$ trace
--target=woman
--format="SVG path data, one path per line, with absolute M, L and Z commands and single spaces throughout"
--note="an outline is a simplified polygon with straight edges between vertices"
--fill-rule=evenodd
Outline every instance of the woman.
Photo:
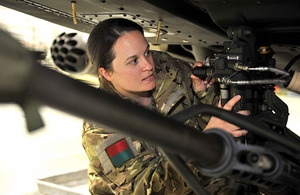
M 174 59 L 165 53 L 149 51 L 149 45 L 143 35 L 143 29 L 135 23 L 125 19 L 110 19 L 100 23 L 94 28 L 89 37 L 87 49 L 90 62 L 96 67 L 101 89 L 158 112 L 165 116 L 169 116 L 195 104 L 202 103 L 217 105 L 218 99 L 218 90 L 209 79 L 203 80 L 191 75 L 191 68 L 187 63 Z M 89 171 L 89 190 L 93 194 L 193 194 L 191 190 L 180 176 L 158 152 L 156 147 L 142 141 L 134 140 L 122 134 L 94 124 L 85 120 L 83 127 L 83 145 L 90 161 Z M 228 131 L 234 136 L 240 136 L 246 134 L 246 130 L 237 130 L 240 128 L 213 117 L 197 116 L 187 120 L 186 124 L 201 131 L 213 127 L 220 127 Z M 225 105 L 224 109 L 230 110 L 241 97 L 236 96 Z M 199 176 L 209 191 L 213 185 L 208 185 L 209 180 Z M 202 66 L 199 62 L 194 66 Z

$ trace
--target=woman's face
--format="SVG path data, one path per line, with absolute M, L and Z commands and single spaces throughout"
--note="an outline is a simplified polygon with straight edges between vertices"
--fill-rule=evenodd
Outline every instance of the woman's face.
M 149 45 L 140 31 L 132 31 L 123 35 L 118 39 L 113 48 L 115 58 L 112 63 L 113 71 L 104 73 L 105 78 L 110 81 L 118 92 L 124 96 L 131 98 L 136 95 L 141 95 L 147 93 L 155 87 L 154 70 L 154 64 L 153 59 L 149 51 Z

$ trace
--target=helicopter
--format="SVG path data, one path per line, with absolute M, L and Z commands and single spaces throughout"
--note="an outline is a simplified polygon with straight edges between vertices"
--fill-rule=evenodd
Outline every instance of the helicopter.
M 268 134 L 258 126 L 254 126 L 246 119 L 232 114 L 232 118 L 224 117 L 221 111 L 212 109 L 198 108 L 197 111 L 187 110 L 173 117 L 177 122 L 185 119 L 186 115 L 198 114 L 202 112 L 222 117 L 230 122 L 237 120 L 240 125 L 250 129 L 255 135 L 246 142 L 254 142 L 255 146 L 238 145 L 227 136 L 213 131 L 212 134 L 224 138 L 224 143 L 235 154 L 233 158 L 223 162 L 222 166 L 212 169 L 204 167 L 199 168 L 203 173 L 212 176 L 228 174 L 232 177 L 257 185 L 272 192 L 289 188 L 299 193 L 297 176 L 299 175 L 299 138 L 285 127 L 288 115 L 287 107 L 273 94 L 274 82 L 297 92 L 299 65 L 297 61 L 299 57 L 300 3 L 296 1 L 257 1 L 249 0 L 241 2 L 224 0 L 220 1 L 191 0 L 165 1 L 150 0 L 140 1 L 110 1 L 102 0 L 62 1 L 23 0 L 13 1 L 4 0 L 0 4 L 7 7 L 80 31 L 88 33 L 98 22 L 110 18 L 126 18 L 134 21 L 144 28 L 146 39 L 153 45 L 167 45 L 166 51 L 188 61 L 205 59 L 205 68 L 193 70 L 193 74 L 200 76 L 213 76 L 220 84 L 222 89 L 229 95 L 222 97 L 222 101 L 228 101 L 233 94 L 253 94 L 254 100 L 241 102 L 237 109 L 246 108 L 255 114 L 257 118 L 263 118 L 262 122 L 275 132 Z M 40 91 L 36 95 L 48 104 L 67 110 L 72 113 L 78 113 L 67 106 L 55 101 L 55 97 L 48 97 Z M 270 170 L 257 164 L 256 159 L 263 159 L 281 168 Z M 245 168 L 243 162 L 237 160 L 236 156 L 241 156 L 247 160 L 247 164 L 263 170 Z M 81 71 L 71 66 L 62 66 L 65 71 L 77 74 Z M 273 142 L 269 148 L 275 150 L 275 153 L 263 150 L 271 138 Z M 169 128 L 157 120 L 154 124 Z M 87 87 L 85 93 L 93 93 Z M 60 82 L 69 82 L 63 78 Z M 160 127 L 151 127 L 151 129 L 160 129 Z M 175 145 L 169 146 L 163 145 L 174 149 Z M 102 100 L 107 97 L 102 93 Z M 77 92 L 72 93 L 81 94 L 85 91 Z M 294 170 L 286 172 L 281 169 Z M 171 126 L 173 122 L 165 122 Z M 137 108 L 138 112 L 145 112 Z M 155 137 L 151 141 L 156 142 Z M 174 163 L 177 167 L 180 163 Z M 259 151 L 257 155 L 254 151 Z M 292 178 L 287 178 L 287 174 Z

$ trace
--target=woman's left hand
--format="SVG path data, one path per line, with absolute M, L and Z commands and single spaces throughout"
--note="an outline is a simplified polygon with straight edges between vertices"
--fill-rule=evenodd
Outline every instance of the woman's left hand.
M 203 80 L 196 76 L 192 74 L 191 76 L 192 80 L 193 88 L 195 92 L 203 91 L 207 89 L 209 87 L 215 82 L 215 79 L 213 78 L 207 77 Z M 196 62 L 193 67 L 193 68 L 197 67 L 201 67 L 204 65 L 200 62 Z
M 240 137 L 248 133 L 248 131 L 240 128 L 235 125 L 232 124 L 216 117 L 212 117 L 204 130 L 204 131 L 211 128 L 219 128 L 224 130 L 231 134 L 232 136 L 236 137 Z M 225 104 L 223 108 L 221 105 L 221 101 L 219 101 L 219 103 L 218 107 L 227 110 L 232 110 L 233 106 L 242 98 L 240 97 L 242 96 L 238 95 L 234 97 Z M 238 113 L 247 116 L 251 113 L 250 112 L 246 110 L 241 110 L 236 113 Z

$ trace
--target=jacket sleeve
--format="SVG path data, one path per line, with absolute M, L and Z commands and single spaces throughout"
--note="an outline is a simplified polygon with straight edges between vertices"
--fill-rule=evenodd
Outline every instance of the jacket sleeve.
M 157 104 L 158 111 L 165 116 L 169 116 L 177 113 L 183 110 L 195 105 L 202 104 L 217 105 L 219 98 L 219 89 L 217 84 L 211 85 L 207 90 L 196 93 L 193 89 L 191 76 L 192 70 L 192 64 L 186 62 L 175 58 L 164 52 L 153 51 L 152 53 L 155 64 L 156 78 L 156 89 L 153 95 Z M 198 130 L 203 130 L 206 126 L 209 120 L 210 120 L 210 116 L 206 115 L 199 115 L 191 118 L 186 121 L 185 124 Z M 168 98 L 172 96 L 178 88 L 182 89 L 183 93 L 173 105 L 168 109 L 170 110 L 167 114 L 163 112 L 165 107 L 163 107 Z
M 218 105 L 219 97 L 220 99 L 219 92 L 219 86 L 218 88 L 217 84 L 213 84 L 206 90 L 198 92 L 194 92 L 195 94 L 194 102 L 197 104 L 200 103 L 206 104 L 213 105 L 217 106 Z
M 102 129 L 85 123 L 83 127 L 83 132 L 82 143 L 86 153 L 90 161 L 90 164 L 88 169 L 89 183 L 89 189 L 92 194 L 130 194 L 139 195 L 162 194 L 166 195 L 177 194 L 190 194 L 192 191 L 178 173 L 174 169 L 165 158 L 161 156 L 155 147 L 147 146 L 143 146 L 144 142 L 133 141 L 133 144 L 138 153 L 124 163 L 110 169 L 103 161 L 103 157 L 99 153 L 99 145 L 103 145 L 108 138 L 112 138 L 116 135 L 103 133 Z
M 101 175 L 103 168 L 101 165 L 96 153 L 94 149 L 102 139 L 103 140 L 105 135 L 101 134 L 101 129 L 98 129 L 93 125 L 85 121 L 83 125 L 82 140 L 82 144 L 85 151 L 89 159 L 90 163 L 88 168 L 88 172 L 89 190 L 92 194 L 98 195 L 103 194 L 113 194 L 113 193 L 108 186 L 107 180 L 104 175 Z
M 138 155 L 131 159 L 107 172 L 105 170 L 96 151 L 97 146 L 102 143 L 105 137 L 114 135 L 103 134 L 100 129 L 93 129 L 83 133 L 83 146 L 90 160 L 90 164 L 88 169 L 89 187 L 90 193 L 94 195 L 111 194 L 120 194 L 125 195 L 129 194 L 134 195 L 156 195 L 160 194 L 165 195 L 191 195 L 195 194 L 190 188 L 177 171 L 171 166 L 169 162 L 156 151 L 150 150 L 144 150 L 137 142 L 135 147 L 140 147 L 141 151 Z M 209 194 L 228 195 L 233 194 L 232 189 L 226 187 L 226 180 L 223 178 L 210 178 L 202 176 L 194 166 L 190 165 L 188 166 L 202 185 L 207 190 Z

